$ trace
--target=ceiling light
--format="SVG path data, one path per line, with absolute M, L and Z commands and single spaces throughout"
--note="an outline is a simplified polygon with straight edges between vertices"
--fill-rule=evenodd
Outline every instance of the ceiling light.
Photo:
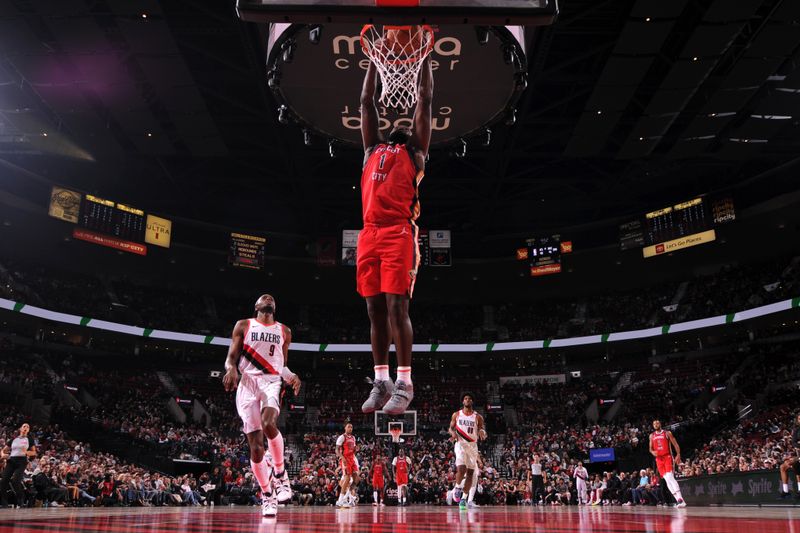
M 693 58 L 693 61 L 697 61 L 698 59 L 697 55 L 696 57 L 695 55 Z
M 650 17 L 646 17 L 645 21 L 648 22 L 652 21 L 651 20 L 651 18 Z
M 602 112 L 603 111 L 599 110 L 597 112 L 598 115 L 602 114 Z
M 642 141 L 644 140 L 644 137 L 639 137 L 639 140 Z
M 147 17 L 148 17 L 146 13 L 142 13 L 141 16 L 143 19 L 147 19 Z
M 148 132 L 146 135 L 148 136 L 146 137 L 152 137 L 152 133 Z
M 43 137 L 47 137 L 48 136 L 47 132 L 43 132 L 42 135 Z

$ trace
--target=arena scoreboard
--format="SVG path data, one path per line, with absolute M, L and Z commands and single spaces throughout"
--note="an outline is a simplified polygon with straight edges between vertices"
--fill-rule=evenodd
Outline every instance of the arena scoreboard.
M 529 269 L 530 276 L 535 277 L 557 273 L 561 273 L 561 255 L 572 252 L 572 242 L 568 241 L 561 241 L 561 235 L 554 235 L 546 237 L 533 238 L 526 240 L 526 246 L 518 249 L 516 253 L 516 259 L 519 261 L 526 261 Z
M 79 220 L 79 225 L 89 230 L 98 232 L 132 242 L 144 242 L 145 226 L 145 214 L 142 210 L 120 203 L 87 194 L 83 198 Z
M 256 270 L 260 270 L 264 268 L 265 260 L 265 248 L 266 238 L 258 236 L 249 235 L 238 233 L 231 233 L 230 237 L 229 258 L 229 263 L 235 267 L 246 268 Z
M 702 196 L 646 213 L 640 218 L 621 225 L 619 229 L 619 241 L 621 250 L 636 248 L 642 248 L 644 257 L 650 257 L 716 240 L 715 226 L 735 220 L 735 211 L 732 198 L 728 195 L 710 199 Z
M 50 216 L 76 225 L 73 231 L 73 238 L 127 252 L 143 255 L 147 253 L 146 243 L 169 249 L 172 229 L 172 221 L 158 217 L 132 206 L 89 194 L 85 194 L 60 187 L 52 187 L 48 212 Z

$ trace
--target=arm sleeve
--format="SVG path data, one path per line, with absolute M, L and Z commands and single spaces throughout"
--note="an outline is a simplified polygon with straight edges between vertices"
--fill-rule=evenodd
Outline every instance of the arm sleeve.
M 397 462 L 397 457 L 395 457 L 392 462 L 392 465 L 395 466 L 396 466 Z
M 337 440 L 336 442 L 336 446 L 343 446 L 344 442 L 344 435 L 340 435 Z

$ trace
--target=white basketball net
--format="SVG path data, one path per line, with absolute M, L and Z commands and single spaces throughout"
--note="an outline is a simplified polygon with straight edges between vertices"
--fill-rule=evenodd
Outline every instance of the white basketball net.
M 370 24 L 364 26 L 361 35 L 361 42 L 364 52 L 376 66 L 380 77 L 382 89 L 379 101 L 384 106 L 397 109 L 409 109 L 416 104 L 418 93 L 418 77 L 423 61 L 433 51 L 434 37 L 431 26 L 385 26 L 380 30 Z M 394 29 L 407 42 L 403 45 L 398 38 L 390 43 L 386 38 L 386 32 Z

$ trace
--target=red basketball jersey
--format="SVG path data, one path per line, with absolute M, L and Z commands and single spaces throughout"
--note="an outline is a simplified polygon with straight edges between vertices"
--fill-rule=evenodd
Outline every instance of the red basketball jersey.
M 420 212 L 418 197 L 418 185 L 423 176 L 423 172 L 417 170 L 411 154 L 405 145 L 377 144 L 364 165 L 361 181 L 363 222 L 367 224 L 386 225 L 393 225 L 417 219 Z
M 671 455 L 668 439 L 666 435 L 666 432 L 662 430 L 663 431 L 658 431 L 651 434 L 652 446 L 657 455 L 660 456 Z
M 384 477 L 383 469 L 384 467 L 383 463 L 377 463 L 374 465 L 373 474 L 373 480 L 378 481 L 376 480 L 381 480 L 381 483 Z
M 355 453 L 356 441 L 355 437 L 351 434 L 352 435 L 343 434 L 344 440 L 342 447 L 342 452 L 345 458 L 350 458 L 354 457 Z
M 401 485 L 400 481 L 407 481 L 408 479 L 408 465 L 406 456 L 402 458 L 398 457 L 395 460 L 395 477 Z

